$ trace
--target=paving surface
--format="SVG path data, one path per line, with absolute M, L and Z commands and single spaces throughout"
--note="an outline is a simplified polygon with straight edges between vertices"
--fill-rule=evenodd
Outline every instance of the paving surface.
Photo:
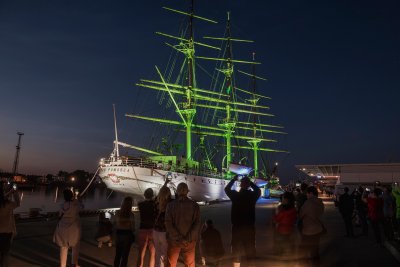
M 317 266 L 326 267 L 359 267 L 373 267 L 380 266 L 385 267 L 400 266 L 399 251 L 388 243 L 383 247 L 376 247 L 372 234 L 368 237 L 359 237 L 352 239 L 344 238 L 344 226 L 339 213 L 331 201 L 327 200 L 325 204 L 326 209 L 323 220 L 328 230 L 328 234 L 322 237 L 320 253 L 322 262 Z M 10 260 L 10 266 L 21 267 L 39 266 L 52 267 L 59 267 L 59 248 L 52 241 L 52 235 L 55 228 L 56 222 L 52 221 L 21 222 L 17 224 L 18 235 L 13 242 Z M 257 258 L 256 267 L 286 267 L 312 266 L 305 264 L 300 264 L 296 258 L 296 253 L 283 257 L 277 257 L 273 252 L 274 245 L 273 240 L 273 230 L 271 220 L 277 201 L 261 199 L 257 205 L 256 217 L 257 241 Z M 105 246 L 98 248 L 94 238 L 96 230 L 97 217 L 83 217 L 82 222 L 83 234 L 81 244 L 79 264 L 83 267 L 100 266 L 112 266 L 115 248 Z M 209 218 L 213 219 L 216 227 L 221 233 L 226 251 L 229 251 L 230 233 L 230 201 L 201 207 L 202 220 Z M 131 250 L 129 264 L 128 266 L 136 266 L 137 248 L 134 244 Z M 222 261 L 221 267 L 232 266 L 229 252 Z M 356 233 L 361 230 L 356 227 Z M 180 262 L 178 266 L 184 266 Z

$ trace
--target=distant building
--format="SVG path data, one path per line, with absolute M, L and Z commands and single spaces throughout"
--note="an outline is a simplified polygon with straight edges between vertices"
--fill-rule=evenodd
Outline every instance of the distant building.
M 23 183 L 27 182 L 26 177 L 22 175 L 15 175 L 13 179 L 14 182 L 19 183 Z
M 375 164 L 332 164 L 310 165 L 296 165 L 297 169 L 305 174 L 309 177 L 318 181 L 328 186 L 343 185 L 355 186 L 356 185 L 373 185 L 378 184 L 385 185 L 389 184 L 400 183 L 400 163 L 379 163 Z
M 53 178 L 55 182 L 65 182 L 66 178 L 65 180 L 65 176 L 54 176 Z

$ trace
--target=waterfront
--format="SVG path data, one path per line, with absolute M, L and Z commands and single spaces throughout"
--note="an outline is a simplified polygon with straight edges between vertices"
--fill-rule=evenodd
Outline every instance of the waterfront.
M 348 267 L 361 266 L 365 267 L 376 266 L 394 267 L 400 265 L 395 257 L 398 253 L 389 251 L 387 242 L 386 248 L 376 247 L 372 234 L 368 237 L 359 237 L 355 239 L 348 239 L 343 236 L 343 220 L 331 200 L 326 199 L 325 204 L 326 210 L 323 217 L 323 221 L 328 229 L 328 233 L 321 241 L 321 267 Z M 54 219 L 49 221 L 17 222 L 17 228 L 18 234 L 14 241 L 11 252 L 11 260 L 12 266 L 25 267 L 43 266 L 50 267 L 59 266 L 58 259 L 58 247 L 51 241 L 56 222 Z M 295 267 L 299 266 L 296 258 L 279 258 L 273 254 L 273 228 L 270 222 L 277 204 L 276 200 L 259 199 L 256 207 L 257 255 L 257 267 L 267 266 L 272 267 Z M 79 263 L 82 267 L 103 266 L 111 267 L 116 247 L 108 247 L 98 248 L 94 237 L 97 229 L 97 217 L 82 217 L 82 232 L 81 251 Z M 216 226 L 221 232 L 226 253 L 221 267 L 231 266 L 231 258 L 229 254 L 230 232 L 230 201 L 213 205 L 201 206 L 202 221 L 209 218 L 213 219 Z M 134 243 L 129 259 L 129 266 L 135 266 L 137 255 L 137 247 Z M 136 224 L 140 223 L 136 212 Z M 180 262 L 179 267 L 184 266 Z

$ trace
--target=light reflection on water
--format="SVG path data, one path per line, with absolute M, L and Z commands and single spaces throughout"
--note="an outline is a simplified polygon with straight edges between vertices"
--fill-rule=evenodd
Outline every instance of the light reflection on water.
M 58 211 L 64 200 L 63 197 L 63 188 L 52 187 L 40 186 L 42 187 L 37 187 L 31 190 L 19 190 L 19 192 L 22 196 L 21 206 L 15 210 L 15 213 L 23 213 L 28 212 L 32 208 L 40 208 L 42 213 Z M 95 188 L 88 191 L 82 199 L 85 210 L 90 210 L 112 208 L 116 208 L 120 206 L 122 199 L 127 195 L 120 193 L 114 192 L 110 195 L 111 191 L 105 188 Z

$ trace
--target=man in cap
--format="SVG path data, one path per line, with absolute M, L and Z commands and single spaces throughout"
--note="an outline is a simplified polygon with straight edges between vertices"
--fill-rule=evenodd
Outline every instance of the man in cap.
M 232 235 L 231 245 L 232 253 L 234 257 L 234 266 L 240 266 L 240 254 L 241 249 L 243 247 L 248 266 L 254 266 L 254 259 L 256 254 L 255 237 L 255 206 L 257 201 L 261 194 L 261 190 L 245 175 L 240 181 L 240 188 L 239 192 L 231 188 L 237 180 L 238 182 L 238 176 L 236 175 L 227 185 L 225 188 L 225 193 L 232 200 L 231 211 Z
M 167 266 L 175 267 L 181 251 L 185 267 L 195 267 L 195 248 L 199 233 L 200 221 L 200 209 L 198 204 L 187 197 L 189 190 L 187 184 L 182 182 L 177 186 L 176 195 L 176 199 L 167 205 L 165 219 L 166 233 L 168 245 L 167 253 L 168 261 Z

